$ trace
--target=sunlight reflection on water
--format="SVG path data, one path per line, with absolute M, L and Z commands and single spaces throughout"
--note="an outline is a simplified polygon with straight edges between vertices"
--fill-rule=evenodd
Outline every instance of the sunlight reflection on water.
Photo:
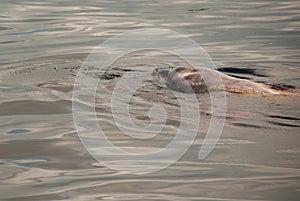
M 297 200 L 299 196 L 300 175 L 299 146 L 299 98 L 294 96 L 266 97 L 228 94 L 228 111 L 226 125 L 220 140 L 212 154 L 205 161 L 199 161 L 197 155 L 209 122 L 209 96 L 199 96 L 201 115 L 200 131 L 192 147 L 177 163 L 162 171 L 148 175 L 123 175 L 104 167 L 90 156 L 82 146 L 74 128 L 71 107 L 72 84 L 76 73 L 88 53 L 95 47 L 109 38 L 126 30 L 151 27 L 172 29 L 190 37 L 206 49 L 219 68 L 231 75 L 238 76 L 258 82 L 273 83 L 282 83 L 299 88 L 299 46 L 299 4 L 295 1 L 262 1 L 245 2 L 238 0 L 227 2 L 217 0 L 209 1 L 157 1 L 149 2 L 125 0 L 122 4 L 116 1 L 96 1 L 82 2 L 60 1 L 21 1 L 13 2 L 6 0 L 0 2 L 0 65 L 0 137 L 0 199 L 9 200 L 92 200 L 101 199 L 124 200 Z M 169 143 L 174 136 L 171 131 L 145 142 L 131 139 L 121 135 L 114 125 L 108 105 L 102 105 L 101 100 L 109 100 L 104 92 L 98 96 L 97 111 L 108 136 L 115 143 L 129 151 L 146 150 L 154 150 Z M 150 85 L 137 93 L 142 98 L 136 102 L 137 109 L 132 118 L 147 124 L 148 118 L 144 115 L 147 110 L 145 102 L 158 102 L 168 109 L 170 114 L 167 121 L 169 131 L 176 130 L 179 123 L 178 103 L 164 90 Z M 131 59 L 120 61 L 114 65 L 129 69 L 136 65 L 167 63 L 177 66 L 184 62 L 169 55 L 154 54 L 149 57 L 137 52 Z M 112 90 L 115 80 L 105 82 L 103 91 Z M 245 69 L 238 72 L 233 69 Z M 118 69 L 115 73 L 124 73 Z

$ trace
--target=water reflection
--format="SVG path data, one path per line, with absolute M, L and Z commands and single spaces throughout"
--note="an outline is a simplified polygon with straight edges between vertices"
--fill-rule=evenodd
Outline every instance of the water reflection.
M 30 130 L 24 129 L 14 129 L 9 131 L 8 130 L 7 134 L 22 134 L 30 132 Z
M 122 175 L 105 167 L 93 159 L 81 145 L 74 128 L 71 110 L 71 90 L 75 75 L 84 59 L 93 48 L 108 38 L 125 30 L 150 27 L 169 28 L 189 36 L 205 48 L 223 72 L 257 82 L 272 84 L 283 84 L 299 88 L 299 6 L 297 1 L 260 1 L 244 2 L 238 0 L 227 2 L 217 0 L 209 1 L 159 1 L 150 2 L 126 0 L 122 2 L 102 1 L 77 2 L 57 1 L 23 1 L 13 2 L 6 0 L 0 2 L 0 45 L 0 92 L 0 199 L 7 200 L 92 200 L 101 199 L 126 200 L 299 200 L 299 194 L 299 110 L 299 97 L 292 96 L 268 97 L 228 94 L 228 112 L 225 129 L 219 142 L 212 154 L 204 161 L 198 161 L 198 152 L 210 120 L 209 101 L 207 96 L 199 96 L 201 120 L 200 131 L 192 147 L 177 163 L 165 170 L 149 175 Z M 135 148 L 163 146 L 173 139 L 172 133 L 159 136 L 148 143 L 133 141 L 118 134 L 107 105 L 103 105 L 98 100 L 97 107 L 98 116 L 112 141 L 131 152 Z M 178 103 L 169 96 L 168 90 L 154 86 L 139 91 L 142 101 L 138 103 L 140 108 L 133 117 L 137 121 L 147 123 L 145 100 L 158 102 L 171 111 L 167 123 L 174 130 L 179 123 Z M 147 60 L 140 54 L 134 60 L 119 62 L 119 66 L 130 69 L 133 65 L 167 63 L 177 66 L 181 63 L 173 57 L 154 56 Z M 105 90 L 112 90 L 118 78 L 106 82 Z M 106 96 L 102 94 L 99 100 L 106 100 Z

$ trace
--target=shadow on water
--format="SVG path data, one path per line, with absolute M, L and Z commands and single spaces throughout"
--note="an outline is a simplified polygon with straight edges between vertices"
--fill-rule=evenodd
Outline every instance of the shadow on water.
M 255 72 L 258 70 L 256 69 L 247 68 L 245 69 L 239 68 L 223 67 L 224 68 L 219 68 L 217 69 L 221 72 L 223 72 L 231 74 L 232 76 L 236 76 L 237 75 L 233 75 L 231 73 L 235 74 L 239 74 L 243 75 L 243 74 L 255 76 L 262 77 L 266 77 L 268 76 Z M 238 78 L 244 78 L 246 77 L 238 76 Z

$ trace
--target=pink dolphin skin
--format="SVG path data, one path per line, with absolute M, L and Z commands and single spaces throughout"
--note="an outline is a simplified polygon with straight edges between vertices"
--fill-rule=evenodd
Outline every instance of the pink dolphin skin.
M 251 81 L 237 78 L 226 75 L 218 71 L 212 69 L 206 68 L 191 69 L 183 67 L 179 67 L 174 70 L 158 69 L 154 69 L 153 75 L 159 78 L 164 80 L 169 88 L 186 93 L 196 93 L 198 94 L 202 93 L 206 93 L 209 91 L 213 91 L 224 90 L 228 92 L 234 93 L 249 94 L 281 94 L 280 92 L 272 89 L 265 85 L 256 83 Z

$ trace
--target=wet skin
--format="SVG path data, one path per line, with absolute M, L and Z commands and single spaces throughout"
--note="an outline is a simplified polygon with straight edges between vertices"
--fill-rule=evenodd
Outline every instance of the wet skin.
M 158 68 L 153 71 L 153 75 L 157 78 L 164 81 L 167 85 L 171 89 L 185 93 L 198 93 L 196 94 L 206 93 L 209 91 L 217 91 L 224 90 L 228 92 L 234 93 L 249 94 L 280 94 L 280 92 L 272 89 L 265 85 L 256 83 L 251 81 L 232 77 L 215 70 L 207 68 L 190 69 L 183 67 L 179 67 L 175 69 L 168 69 Z

